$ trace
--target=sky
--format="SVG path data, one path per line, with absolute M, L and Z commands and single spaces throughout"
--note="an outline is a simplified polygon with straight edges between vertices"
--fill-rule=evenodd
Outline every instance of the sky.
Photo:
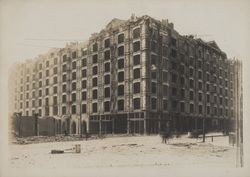
M 21 62 L 47 52 L 50 48 L 57 47 L 64 47 L 66 42 L 75 41 L 86 41 L 92 33 L 98 32 L 102 29 L 114 18 L 129 19 L 133 12 L 136 16 L 148 15 L 159 20 L 166 19 L 174 23 L 175 28 L 181 35 L 192 34 L 205 40 L 215 40 L 218 45 L 223 51 L 227 53 L 228 58 L 236 57 L 243 61 L 243 68 L 244 116 L 250 114 L 250 109 L 246 109 L 250 102 L 250 95 L 247 89 L 250 87 L 248 67 L 250 64 L 249 60 L 250 56 L 250 19 L 250 0 L 212 0 L 208 1 L 196 0 L 101 0 L 6 0 L 0 0 L 0 84 L 1 103 L 0 107 L 1 113 L 0 122 L 2 118 L 7 118 L 8 102 L 8 69 L 16 62 Z M 6 126 L 0 129 L 0 134 L 6 133 Z M 0 126 L 5 125 L 1 123 Z

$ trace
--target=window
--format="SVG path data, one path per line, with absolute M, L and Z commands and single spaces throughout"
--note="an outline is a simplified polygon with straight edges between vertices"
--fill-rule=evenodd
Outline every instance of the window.
M 198 71 L 198 78 L 201 79 L 202 79 L 202 71 Z
M 168 86 L 167 85 L 163 85 L 163 96 L 168 96 Z
M 138 68 L 136 69 L 134 69 L 133 75 L 134 79 L 136 79 L 140 78 L 140 69 Z
M 221 106 L 223 102 L 223 98 L 221 97 L 220 96 L 219 101 L 219 102 Z
M 93 78 L 92 81 L 92 85 L 93 87 L 97 86 L 97 78 Z
M 63 55 L 63 62 L 66 62 L 67 60 L 67 55 L 65 55 L 67 54 Z
M 86 92 L 82 92 L 82 100 L 86 100 L 87 98 L 87 92 L 85 91 Z
M 192 104 L 190 104 L 190 113 L 194 113 L 194 105 Z
M 123 111 L 124 109 L 124 100 L 118 100 L 118 111 Z
M 134 94 L 140 93 L 140 82 L 137 82 L 133 84 L 133 90 Z
M 67 101 L 66 96 L 67 95 L 63 95 L 62 98 L 62 102 L 65 103 L 66 103 L 66 99 Z
M 195 92 L 191 91 L 190 90 L 189 95 L 190 100 L 193 100 L 194 98 L 194 93 Z
M 110 58 L 110 50 L 108 50 L 104 52 L 104 58 L 105 60 L 109 60 Z
M 26 99 L 29 99 L 29 93 L 26 93 Z
M 42 90 L 39 90 L 39 97 L 43 96 L 42 95 Z
M 93 52 L 97 52 L 98 50 L 98 44 L 96 42 L 95 45 L 94 43 L 92 47 L 93 51 Z
M 180 77 L 180 82 L 181 86 L 184 86 L 185 84 L 185 78 L 184 77 Z
M 97 99 L 98 95 L 98 91 L 97 90 L 93 90 L 92 93 L 92 97 L 93 99 Z
M 104 71 L 106 72 L 110 72 L 110 63 L 105 63 L 105 64 L 104 68 L 105 66 Z
M 42 106 L 42 101 L 43 100 L 39 99 L 39 107 Z
M 62 81 L 65 82 L 66 82 L 67 78 L 67 75 L 66 74 L 62 76 Z
M 156 65 L 157 60 L 157 56 L 155 55 L 151 55 L 151 65 Z
M 35 98 L 35 91 L 32 92 L 32 97 Z
M 57 58 L 54 58 L 54 64 L 55 66 L 58 62 Z
M 76 80 L 76 72 L 73 72 L 72 75 L 72 80 Z
M 85 69 L 83 70 L 82 71 L 82 76 L 84 79 L 87 75 L 87 70 Z
M 65 115 L 66 113 L 66 107 L 64 107 L 66 106 L 62 107 L 62 114 Z
M 49 111 L 50 113 L 49 108 L 49 107 L 45 107 L 45 116 L 49 116 Z
M 62 67 L 64 68 L 62 68 L 63 72 L 66 72 L 67 70 L 67 65 L 63 65 Z
M 57 74 L 58 70 L 57 72 L 57 68 L 56 66 L 53 70 L 53 74 Z
M 77 56 L 77 52 L 75 51 L 73 52 L 72 53 L 72 57 L 74 60 Z
M 82 67 L 88 66 L 87 65 L 87 61 L 85 57 L 83 60 L 82 58 Z
M 157 43 L 154 41 L 152 41 L 151 44 L 151 51 L 154 51 L 152 52 L 157 53 Z
M 168 73 L 163 71 L 163 82 L 167 82 L 168 80 Z
M 164 111 L 168 110 L 168 101 L 167 100 L 163 100 L 163 110 L 166 110 Z
M 201 68 L 202 68 L 202 61 L 200 60 L 198 60 L 198 67 Z
M 151 82 L 151 93 L 156 94 L 156 89 L 157 91 L 156 87 L 157 88 L 156 84 L 157 85 L 155 82 Z
M 118 72 L 118 82 L 123 82 L 124 80 L 124 72 Z
M 199 90 L 202 90 L 202 81 L 201 83 L 199 80 L 198 85 Z
M 201 101 L 202 101 L 202 93 L 198 93 L 198 100 Z
M 180 73 L 183 74 L 185 73 L 185 67 L 182 63 L 180 66 Z
M 207 81 L 211 80 L 210 79 L 210 74 L 208 73 L 207 72 L 206 77 Z
M 92 58 L 92 62 L 93 64 L 97 63 L 98 59 L 98 55 L 96 54 L 97 55 L 93 55 Z
M 85 80 L 83 80 L 82 83 L 82 89 L 86 89 L 87 85 L 87 81 Z
M 119 85 L 118 88 L 118 96 L 123 96 L 124 94 L 124 85 Z
M 57 84 L 57 77 L 54 77 L 53 79 L 53 83 L 56 84 Z
M 49 67 L 49 61 L 46 61 L 46 67 Z
M 210 95 L 208 94 L 205 96 L 207 97 L 206 101 L 209 102 L 210 102 Z
M 53 87 L 53 93 L 56 94 L 57 92 L 57 87 Z
M 124 59 L 119 59 L 118 62 L 118 69 L 123 69 L 124 67 Z
M 87 53 L 87 49 L 83 49 L 82 54 L 84 56 L 86 56 L 88 52 Z
M 118 44 L 125 42 L 124 41 L 124 34 L 120 34 L 119 36 L 118 34 Z
M 49 98 L 46 98 L 45 101 L 45 106 L 49 106 Z
M 183 100 L 185 97 L 185 89 L 181 89 L 180 92 L 180 96 Z
M 139 65 L 140 63 L 140 55 L 134 55 L 133 58 L 133 64 L 135 65 Z
M 171 38 L 171 44 L 174 46 L 176 46 L 177 40 L 175 38 Z
M 42 72 L 40 72 L 39 75 L 39 79 L 43 78 L 42 77 Z
M 133 30 L 133 38 L 135 39 L 140 38 L 140 28 L 137 28 Z
M 104 84 L 110 84 L 110 75 L 105 75 L 104 78 Z
M 172 79 L 171 79 L 173 83 L 176 83 L 177 79 L 177 75 L 173 73 L 172 74 Z
M 133 45 L 133 52 L 137 52 L 140 51 L 140 41 L 136 41 L 138 42 L 134 42 Z
M 107 86 L 104 90 L 104 96 L 105 98 L 109 98 L 110 96 L 110 88 L 108 87 Z
M 110 39 L 106 39 L 104 42 L 104 47 L 106 48 L 110 47 Z
M 155 110 L 157 107 L 157 102 L 156 98 L 151 98 L 151 109 Z
M 92 112 L 95 113 L 97 112 L 97 103 L 92 103 Z
M 191 79 L 189 81 L 189 86 L 190 88 L 194 88 L 194 81 L 195 80 Z
M 152 79 L 156 79 L 157 77 L 157 73 L 155 71 L 151 71 L 151 77 Z
M 135 98 L 134 100 L 133 98 L 133 103 L 135 111 L 136 109 L 140 109 L 140 98 Z
M 76 105 L 72 105 L 71 108 L 71 112 L 72 114 L 76 114 Z
M 71 96 L 71 101 L 74 102 L 76 101 L 76 93 L 72 93 Z
M 76 61 L 75 61 L 73 62 L 72 63 L 72 69 L 76 69 Z
M 82 104 L 82 106 L 81 113 L 84 114 L 86 113 L 87 109 L 87 105 L 86 104 Z
M 39 64 L 39 68 L 41 71 L 42 67 L 42 64 Z
M 54 96 L 53 99 L 53 104 L 56 105 L 57 103 L 57 96 Z
M 207 82 L 206 86 L 206 90 L 209 91 L 210 90 L 210 86 Z
M 175 58 L 177 57 L 177 53 L 175 49 L 172 49 L 171 51 L 171 55 L 174 59 Z
M 124 56 L 124 46 L 120 46 L 119 48 L 118 46 L 118 56 Z
M 199 114 L 202 114 L 203 110 L 202 112 L 202 105 L 199 105 Z
M 207 114 L 210 114 L 210 106 L 207 106 Z
M 172 102 L 172 110 L 176 110 L 177 108 L 177 101 L 175 100 L 173 101 Z
M 176 96 L 177 94 L 177 90 L 174 86 L 172 89 L 172 96 Z
M 167 57 L 168 54 L 168 50 L 166 46 L 163 46 L 162 51 L 162 55 L 165 57 Z
M 46 70 L 46 77 L 50 76 L 49 75 L 49 70 Z
M 72 87 L 72 91 L 75 91 L 76 89 L 76 82 L 73 82 L 71 86 Z
M 181 112 L 185 112 L 185 103 L 181 102 L 180 105 L 180 110 Z
M 192 76 L 194 75 L 194 71 L 193 68 L 189 68 L 189 75 Z
M 46 88 L 45 93 L 47 95 L 49 95 L 49 88 Z
M 104 110 L 105 112 L 109 112 L 110 110 L 110 103 L 111 102 L 108 101 L 104 102 Z
M 96 66 L 95 65 L 92 69 L 92 73 L 93 75 L 97 75 L 98 71 L 98 67 Z

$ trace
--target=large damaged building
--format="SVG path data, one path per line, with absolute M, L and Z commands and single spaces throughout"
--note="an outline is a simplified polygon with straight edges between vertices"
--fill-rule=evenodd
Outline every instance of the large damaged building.
M 159 21 L 147 16 L 137 17 L 133 16 L 128 20 L 113 19 L 100 33 L 94 33 L 85 43 L 71 43 L 62 48 L 51 49 L 48 53 L 41 55 L 34 59 L 13 66 L 10 76 L 10 114 L 20 113 L 24 116 L 31 116 L 38 112 L 40 117 L 54 117 L 59 120 L 61 134 L 66 131 L 71 134 L 78 134 L 87 132 L 94 133 L 158 133 L 167 129 L 178 132 L 185 132 L 203 128 L 205 122 L 205 131 L 216 130 L 223 130 L 228 131 L 232 129 L 236 114 L 236 105 L 235 101 L 238 96 L 236 91 L 239 87 L 238 76 L 241 71 L 241 61 L 234 59 L 228 59 L 226 54 L 219 48 L 215 41 L 206 42 L 201 39 L 190 36 L 181 35 L 174 29 L 174 25 L 166 20 Z

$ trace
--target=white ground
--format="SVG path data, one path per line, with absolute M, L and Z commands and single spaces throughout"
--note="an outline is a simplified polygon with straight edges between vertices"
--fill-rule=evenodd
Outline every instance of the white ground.
M 64 142 L 42 143 L 38 144 L 18 145 L 16 144 L 10 145 L 10 151 L 9 164 L 11 169 L 17 170 L 43 169 L 53 170 L 56 169 L 87 169 L 114 168 L 123 168 L 128 169 L 138 167 L 144 167 L 148 168 L 155 167 L 162 167 L 166 168 L 170 167 L 187 168 L 191 167 L 202 168 L 206 168 L 210 167 L 215 168 L 235 168 L 235 147 L 229 146 L 228 141 L 228 137 L 215 137 L 213 142 L 211 142 L 211 138 L 206 139 L 206 143 L 201 143 L 202 139 L 190 139 L 184 136 L 170 140 L 168 144 L 162 144 L 160 136 L 134 136 L 132 137 L 110 137 L 100 140 L 100 139 L 84 141 Z M 54 154 L 49 153 L 53 149 L 66 149 L 71 148 L 76 144 L 81 144 L 81 154 L 74 153 Z

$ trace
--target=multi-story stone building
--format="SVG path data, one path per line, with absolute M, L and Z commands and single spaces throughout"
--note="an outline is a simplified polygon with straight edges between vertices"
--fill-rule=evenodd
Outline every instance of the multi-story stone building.
M 65 130 L 73 134 L 87 131 L 93 133 L 101 132 L 110 133 L 157 133 L 171 127 L 176 131 L 189 131 L 193 129 L 201 129 L 205 123 L 207 130 L 215 128 L 228 129 L 229 122 L 235 118 L 235 105 L 234 101 L 236 84 L 235 79 L 235 72 L 240 71 L 234 65 L 240 61 L 228 59 L 226 55 L 217 45 L 214 41 L 208 42 L 189 36 L 182 36 L 174 29 L 174 25 L 166 20 L 159 21 L 145 15 L 139 18 L 133 16 L 128 20 L 113 19 L 101 32 L 92 35 L 86 43 L 72 43 L 61 49 L 52 49 L 47 53 L 36 58 L 17 65 L 12 68 L 10 79 L 10 112 L 20 112 L 24 115 L 31 115 L 38 112 L 41 117 L 52 116 L 61 120 L 61 132 Z

